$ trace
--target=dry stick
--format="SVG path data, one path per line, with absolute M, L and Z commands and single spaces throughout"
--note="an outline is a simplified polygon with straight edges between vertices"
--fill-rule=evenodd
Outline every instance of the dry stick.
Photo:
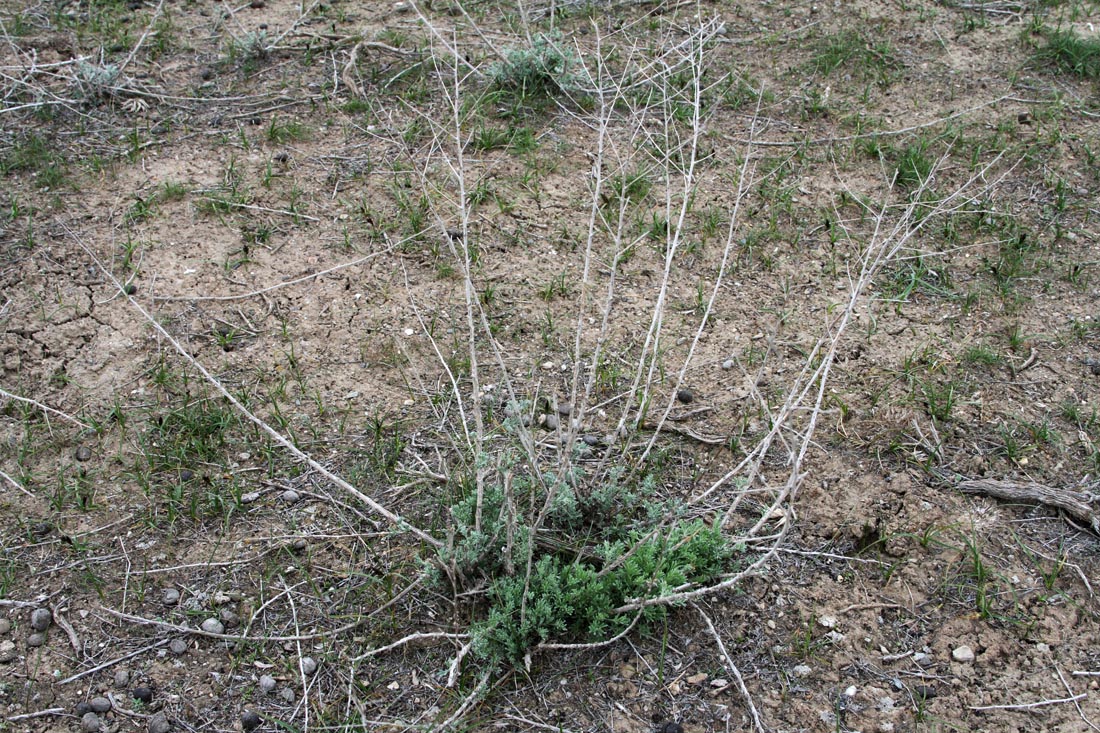
M 204 630 L 142 617 L 117 611 L 100 605 L 99 609 L 108 614 L 122 620 L 169 630 L 179 633 L 231 641 L 246 642 L 285 642 L 312 641 L 336 636 L 359 626 L 362 621 L 357 621 L 331 630 L 307 634 L 288 636 L 250 636 L 208 632 Z
M 302 648 L 300 639 L 295 641 L 297 656 L 297 665 L 303 693 L 302 707 L 304 707 L 304 731 L 309 731 L 310 717 L 309 686 L 307 682 L 304 668 L 302 664 Z M 284 589 L 289 602 L 296 636 L 300 636 L 300 630 L 296 608 L 291 589 L 284 578 L 282 578 Z
M 127 57 L 118 67 L 118 72 L 120 75 L 131 62 L 149 35 L 152 30 L 154 25 L 159 18 L 164 4 L 164 0 L 160 0 L 153 13 L 143 33 Z
M 13 487 L 22 492 L 27 496 L 32 498 L 36 497 L 33 493 L 24 487 L 8 474 L 0 470 L 0 478 L 2 478 L 9 482 Z
M 68 715 L 67 708 L 51 708 L 29 713 L 19 714 L 5 718 L 6 721 L 11 722 L 42 717 L 57 715 Z
M 460 640 L 464 641 L 470 638 L 469 634 L 441 632 L 422 632 L 408 635 L 385 646 L 360 654 L 352 659 L 353 662 L 359 662 L 363 660 L 403 646 L 410 643 L 424 641 L 444 640 L 448 639 L 453 640 Z
M 65 632 L 74 650 L 77 654 L 81 654 L 83 649 L 75 630 L 69 621 L 64 617 L 62 609 L 55 605 L 51 607 L 52 614 L 54 622 Z
M 1087 693 L 1081 693 L 1071 697 L 1056 699 L 1043 700 L 1031 703 L 1021 704 L 994 705 L 982 706 L 968 706 L 968 709 L 976 711 L 998 710 L 1021 711 L 1030 711 L 1037 708 L 1046 706 L 1071 702 L 1075 702 L 1088 697 Z
M 1076 699 L 1073 703 L 1083 721 L 1093 730 L 1100 731 L 1100 729 L 1088 719 L 1081 707 Z M 1059 678 L 1066 690 L 1071 696 L 1074 694 L 1073 690 L 1059 667 L 1055 664 L 1055 670 Z
M 125 291 L 122 285 L 83 241 L 65 223 L 60 224 L 112 282 L 119 291 L 159 334 L 168 341 L 185 360 L 193 367 L 241 414 L 294 456 L 311 467 L 335 485 L 388 520 L 400 531 L 408 531 L 437 549 L 442 547 L 443 543 L 422 530 L 412 525 L 399 515 L 382 506 L 292 444 L 289 440 L 251 412 L 232 395 L 217 378 L 185 350 L 179 342 L 139 303 Z
M 24 397 L 10 392 L 0 387 L 0 397 L 9 399 L 31 405 L 48 414 L 52 414 L 80 427 L 87 429 L 92 429 L 92 427 L 76 418 L 46 405 L 33 399 Z
M 483 689 L 486 685 L 493 670 L 490 668 L 483 673 L 478 683 L 454 713 L 443 722 L 435 726 L 435 730 L 450 730 L 452 725 L 462 717 L 468 709 L 476 703 Z
M 740 672 L 728 652 L 720 635 L 716 629 L 710 617 L 696 604 L 692 602 L 692 605 L 705 621 L 709 630 L 717 645 L 726 665 L 737 681 L 751 714 L 755 729 L 761 733 L 765 730 L 756 707 Z
M 1090 493 L 1058 489 L 1033 482 L 1026 483 L 993 479 L 962 480 L 955 487 L 965 493 L 986 495 L 997 499 L 1015 502 L 1038 503 L 1061 509 L 1075 519 L 1085 524 L 1096 534 L 1100 534 L 1100 515 L 1089 505 L 1093 497 Z
M 392 252 L 396 245 L 390 245 L 386 249 L 316 272 L 243 294 L 223 296 L 153 296 L 153 301 L 185 301 L 189 302 L 212 301 L 231 301 L 245 299 L 265 294 L 286 287 L 311 280 L 337 271 L 351 267 Z
M 167 644 L 169 639 L 162 639 L 152 644 L 122 656 L 113 659 L 59 681 L 57 684 L 62 685 L 67 684 L 115 665 Z
M 734 210 L 731 216 L 729 232 L 716 279 L 707 303 L 683 362 L 668 396 L 665 407 L 657 424 L 638 461 L 643 462 L 656 443 L 658 437 L 676 402 L 678 391 L 682 384 L 709 319 L 723 282 L 733 245 L 732 234 L 736 225 L 736 217 L 746 185 L 745 177 L 750 157 L 746 152 L 740 172 Z M 689 169 L 684 180 L 683 200 L 673 236 L 677 239 L 681 238 L 690 203 L 693 198 L 694 179 L 693 174 L 697 154 L 698 138 L 696 134 L 691 141 L 691 153 Z M 697 130 L 702 126 L 700 116 L 702 88 L 700 78 L 704 70 L 702 42 L 700 38 L 697 60 L 693 52 L 693 112 L 692 129 Z M 714 441 L 691 434 L 689 428 L 678 429 L 673 428 L 673 432 L 680 432 L 708 444 L 723 444 L 727 439 L 721 438 Z M 750 140 L 754 136 L 755 122 L 754 116 L 750 133 Z M 670 273 L 671 262 L 667 263 L 666 276 Z M 758 98 L 757 113 L 761 102 Z

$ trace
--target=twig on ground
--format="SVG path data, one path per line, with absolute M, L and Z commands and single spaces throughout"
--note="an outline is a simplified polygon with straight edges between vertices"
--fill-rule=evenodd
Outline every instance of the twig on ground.
M 1060 509 L 1076 520 L 1086 525 L 1094 533 L 1100 536 L 1100 515 L 1089 505 L 1094 497 L 1089 493 L 1056 488 L 1033 482 L 1026 483 L 994 479 L 959 480 L 954 487 L 965 493 L 985 495 L 997 499 L 1013 502 L 1037 503 Z
M 34 712 L 21 714 L 11 716 L 4 718 L 8 722 L 14 722 L 42 717 L 68 715 L 67 708 L 50 708 Z
M 1085 714 L 1077 700 L 1074 700 L 1073 703 L 1083 721 L 1093 730 L 1100 731 L 1100 727 L 1091 722 Z M 1073 697 L 1074 692 L 1061 670 L 1056 664 L 1055 666 L 1055 670 L 1066 691 Z
M 470 638 L 469 634 L 442 632 L 419 632 L 404 637 L 385 646 L 368 651 L 358 655 L 351 660 L 358 663 L 363 660 L 412 643 L 421 641 L 452 640 L 466 641 Z
M 20 491 L 27 496 L 32 498 L 36 497 L 33 493 L 24 487 L 8 474 L 0 470 L 0 477 L 7 481 L 16 489 Z
M 35 407 L 47 415 L 52 414 L 84 429 L 91 429 L 93 427 L 74 417 L 33 399 L 21 396 L 0 388 L 0 397 L 31 405 Z
M 65 618 L 63 609 L 57 605 L 53 605 L 51 609 L 54 622 L 65 632 L 75 653 L 79 655 L 83 653 L 83 648 L 73 627 L 69 621 Z
M 62 680 L 57 683 L 59 685 L 67 684 L 115 665 L 128 660 L 169 643 L 169 639 L 162 639 L 150 645 L 100 664 L 89 669 L 73 675 Z
M 1017 711 L 1030 711 L 1042 707 L 1078 701 L 1088 697 L 1087 693 L 1081 693 L 1070 697 L 1064 698 L 1043 700 L 1030 703 L 980 706 L 968 706 L 968 709 L 976 711 L 996 710 Z
M 755 730 L 761 733 L 765 731 L 761 718 L 750 693 L 739 670 L 729 654 L 721 637 L 708 614 L 696 603 L 691 604 L 704 620 L 718 647 L 720 653 L 727 668 L 736 679 L 752 718 Z

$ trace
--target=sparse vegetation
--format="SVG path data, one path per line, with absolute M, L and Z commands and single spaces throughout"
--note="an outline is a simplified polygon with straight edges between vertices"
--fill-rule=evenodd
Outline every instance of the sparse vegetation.
M 21 1 L 0 11 L 0 260 L 0 592 L 22 686 L 0 684 L 10 724 L 45 731 L 121 671 L 157 692 L 137 713 L 164 714 L 173 728 L 265 730 L 673 730 L 677 724 L 762 730 L 825 726 L 834 730 L 1012 728 L 1040 705 L 1048 728 L 1089 727 L 1085 670 L 1100 627 L 1093 600 L 1100 421 L 1093 396 L 1099 323 L 1090 304 L 1097 191 L 1092 4 L 911 2 L 829 11 L 780 4 L 718 5 L 400 3 L 387 8 L 269 0 L 223 7 L 96 0 L 55 8 Z M 55 621 L 37 647 L 29 640 L 25 603 L 48 605 Z

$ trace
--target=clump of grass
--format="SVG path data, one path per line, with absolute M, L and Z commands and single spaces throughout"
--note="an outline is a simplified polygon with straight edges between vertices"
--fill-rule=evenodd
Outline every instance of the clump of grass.
M 1085 38 L 1072 31 L 1060 30 L 1049 30 L 1045 32 L 1046 45 L 1040 52 L 1040 57 L 1053 63 L 1059 71 L 1090 79 L 1100 79 L 1100 38 Z
M 898 66 L 892 47 L 886 42 L 874 43 L 856 31 L 844 31 L 824 39 L 811 63 L 813 70 L 821 74 L 830 74 L 842 66 L 856 69 L 862 74 L 876 78 L 881 82 L 887 81 L 890 73 Z
M 563 92 L 567 93 L 576 89 L 579 79 L 575 71 L 578 61 L 572 50 L 561 45 L 560 39 L 544 34 L 534 36 L 529 46 L 510 49 L 505 54 L 504 60 L 493 67 L 490 73 L 491 80 L 497 88 L 517 93 L 521 98 L 551 97 Z

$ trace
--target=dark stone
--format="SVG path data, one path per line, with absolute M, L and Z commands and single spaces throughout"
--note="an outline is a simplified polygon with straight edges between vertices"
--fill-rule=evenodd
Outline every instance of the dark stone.
M 138 686 L 133 688 L 132 693 L 133 698 L 143 703 L 149 704 L 153 698 L 153 693 L 152 689 L 146 686 Z
M 256 711 L 247 710 L 242 713 L 241 720 L 244 731 L 252 731 L 260 725 L 262 719 Z

